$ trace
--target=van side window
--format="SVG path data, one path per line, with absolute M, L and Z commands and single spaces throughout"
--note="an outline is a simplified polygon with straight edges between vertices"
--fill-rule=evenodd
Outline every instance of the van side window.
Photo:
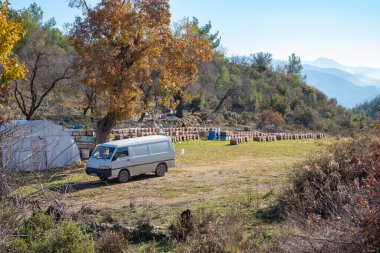
M 129 156 L 128 147 L 124 147 L 122 148 L 118 148 L 114 156 L 114 160 L 115 159 L 126 157 Z
M 152 154 L 165 153 L 169 151 L 170 150 L 169 143 L 169 142 L 165 141 L 167 142 L 161 142 L 149 144 L 149 147 Z
M 132 147 L 133 151 L 133 155 L 136 156 L 145 156 L 150 154 L 149 149 L 147 144 L 143 145 L 139 145 L 135 146 Z

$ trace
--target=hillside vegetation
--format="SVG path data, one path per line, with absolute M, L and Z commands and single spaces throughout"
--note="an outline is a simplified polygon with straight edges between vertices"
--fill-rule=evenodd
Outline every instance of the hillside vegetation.
M 186 107 L 191 111 L 206 109 L 217 111 L 230 111 L 238 113 L 247 124 L 252 123 L 258 128 L 270 130 L 281 129 L 302 129 L 333 131 L 350 128 L 355 125 L 354 121 L 355 115 L 337 104 L 336 100 L 327 98 L 322 92 L 306 84 L 299 72 L 302 67 L 300 62 L 296 62 L 290 57 L 287 65 L 273 69 L 271 65 L 271 55 L 267 53 L 258 53 L 246 58 L 227 59 L 222 55 L 217 53 L 211 62 L 201 64 L 198 82 L 192 88 L 190 92 L 194 98 L 193 102 Z M 298 69 L 298 71 L 291 71 L 292 67 Z M 266 54 L 267 59 L 263 59 Z
M 353 112 L 357 114 L 361 114 L 366 116 L 370 121 L 372 121 L 376 119 L 376 114 L 379 108 L 380 104 L 380 95 L 371 100 L 363 103 L 353 108 Z
M 178 119 L 192 113 L 201 120 L 196 121 L 188 120 L 189 124 L 196 122 L 209 125 L 207 119 L 217 125 L 227 125 L 232 121 L 236 121 L 234 125 L 243 125 L 273 131 L 299 129 L 326 131 L 336 133 L 344 129 L 349 129 L 363 123 L 357 116 L 337 104 L 336 100 L 328 97 L 318 90 L 308 85 L 301 75 L 302 65 L 301 59 L 293 54 L 285 65 L 273 67 L 271 53 L 255 53 L 248 57 L 237 57 L 227 58 L 219 47 L 220 39 L 218 33 L 212 33 L 211 23 L 200 25 L 197 18 L 180 20 L 176 26 L 178 30 L 174 34 L 183 34 L 184 29 L 189 29 L 202 40 L 207 39 L 213 52 L 213 57 L 197 64 L 197 77 L 189 79 L 174 90 L 165 90 L 158 79 L 152 83 L 147 78 L 146 83 L 141 82 L 138 87 L 139 91 L 135 101 L 130 101 L 136 108 L 118 114 L 116 118 L 119 122 L 128 119 L 143 121 L 147 114 L 167 113 L 174 108 Z M 43 11 L 35 4 L 26 9 L 11 12 L 11 16 L 23 24 L 26 32 L 25 38 L 16 45 L 15 53 L 26 62 L 27 74 L 26 79 L 16 82 L 9 94 L 9 118 L 48 118 L 64 124 L 76 124 L 85 122 L 89 127 L 95 127 L 101 118 L 105 117 L 104 102 L 94 86 L 84 84 L 87 80 L 81 72 L 75 72 L 75 68 L 70 65 L 75 59 L 75 48 L 71 47 L 75 34 L 68 36 L 54 27 L 54 20 L 43 21 Z

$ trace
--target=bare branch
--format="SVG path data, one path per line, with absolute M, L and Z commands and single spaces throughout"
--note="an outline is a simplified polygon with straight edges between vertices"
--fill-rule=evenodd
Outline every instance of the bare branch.
M 18 105 L 18 106 L 24 115 L 26 115 L 26 108 L 25 101 L 21 92 L 19 91 L 18 87 L 18 83 L 16 80 L 15 82 L 14 97 Z
M 71 69 L 71 67 L 67 67 L 61 76 L 53 81 L 50 86 L 41 96 L 38 102 L 35 106 L 34 108 L 37 109 L 41 104 L 43 100 L 54 88 L 57 84 L 59 82 L 66 79 L 71 79 L 73 76 L 73 74 L 69 76 L 66 76 L 67 72 Z

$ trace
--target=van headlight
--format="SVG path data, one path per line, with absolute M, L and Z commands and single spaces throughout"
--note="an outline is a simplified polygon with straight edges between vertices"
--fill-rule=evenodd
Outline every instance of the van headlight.
M 103 165 L 103 166 L 98 167 L 101 169 L 110 169 L 110 166 Z

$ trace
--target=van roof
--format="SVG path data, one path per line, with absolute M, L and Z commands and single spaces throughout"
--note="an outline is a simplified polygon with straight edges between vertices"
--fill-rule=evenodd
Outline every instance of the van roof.
M 122 147 L 130 145 L 140 144 L 144 144 L 159 141 L 166 141 L 170 140 L 170 138 L 166 136 L 159 135 L 155 135 L 153 136 L 139 137 L 127 139 L 120 140 L 104 143 L 101 145 L 111 146 Z

